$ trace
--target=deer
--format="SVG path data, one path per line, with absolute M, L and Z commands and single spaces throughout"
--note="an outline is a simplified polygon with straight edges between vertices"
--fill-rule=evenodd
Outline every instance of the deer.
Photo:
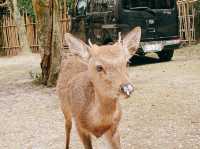
M 72 118 L 81 141 L 85 149 L 92 149 L 92 136 L 99 138 L 104 136 L 109 143 L 112 149 L 121 149 L 120 136 L 118 128 L 122 113 L 119 102 L 120 100 L 129 98 L 134 90 L 134 88 L 130 80 L 128 72 L 127 63 L 128 59 L 135 54 L 139 46 L 141 35 L 141 27 L 136 27 L 122 38 L 119 34 L 119 40 L 114 43 L 106 45 L 100 45 L 92 44 L 90 40 L 86 43 L 80 40 L 69 33 L 64 34 L 64 42 L 68 45 L 70 56 L 63 60 L 61 64 L 61 68 L 57 83 L 57 93 L 60 101 L 61 109 L 64 115 L 65 121 L 66 143 L 66 149 L 69 149 L 70 141 L 70 134 L 72 127 Z

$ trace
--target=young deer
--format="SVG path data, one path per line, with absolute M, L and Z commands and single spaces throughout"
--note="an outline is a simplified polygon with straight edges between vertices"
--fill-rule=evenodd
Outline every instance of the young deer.
M 72 124 L 72 116 L 74 119 L 76 127 L 85 149 L 92 149 L 91 134 L 97 137 L 101 137 L 104 133 L 112 149 L 121 149 L 120 142 L 120 138 L 118 130 L 118 126 L 121 116 L 121 112 L 119 104 L 119 98 L 128 98 L 133 91 L 133 87 L 130 82 L 127 70 L 127 61 L 136 51 L 139 45 L 141 35 L 141 31 L 140 27 L 135 27 L 121 42 L 121 36 L 118 42 L 112 45 L 100 46 L 89 44 L 91 45 L 87 45 L 83 42 L 69 34 L 65 34 L 65 41 L 69 48 L 71 56 L 62 62 L 61 70 L 57 84 L 57 89 L 58 95 L 61 101 L 61 107 L 65 118 L 66 140 L 66 149 L 69 149 L 70 135 Z

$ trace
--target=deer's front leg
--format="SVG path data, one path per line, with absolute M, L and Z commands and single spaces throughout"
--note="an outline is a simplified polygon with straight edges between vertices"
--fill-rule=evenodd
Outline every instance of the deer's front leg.
M 118 128 L 110 128 L 112 129 L 108 130 L 107 134 L 106 132 L 106 137 L 109 144 L 111 148 L 112 149 L 121 149 L 120 138 L 120 137 L 119 133 Z
M 86 149 L 93 149 L 92 144 L 91 138 L 90 134 L 89 134 L 83 130 L 77 125 L 77 130 L 81 140 L 85 148 Z

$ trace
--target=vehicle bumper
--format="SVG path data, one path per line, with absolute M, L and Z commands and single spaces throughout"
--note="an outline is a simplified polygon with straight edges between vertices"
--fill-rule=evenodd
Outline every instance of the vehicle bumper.
M 179 47 L 181 43 L 181 40 L 179 39 L 171 39 L 173 40 L 168 40 L 156 41 L 142 42 L 140 43 L 140 47 L 138 51 L 140 53 L 158 52 L 163 51 L 161 50 L 174 49 L 180 48 Z

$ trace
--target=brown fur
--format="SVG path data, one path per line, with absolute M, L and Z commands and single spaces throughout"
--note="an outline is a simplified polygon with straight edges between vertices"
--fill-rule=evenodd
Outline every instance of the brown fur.
M 69 46 L 71 53 L 75 54 L 62 62 L 61 70 L 57 84 L 57 90 L 61 103 L 61 107 L 65 117 L 66 139 L 66 149 L 69 149 L 70 134 L 72 123 L 72 117 L 74 118 L 79 135 L 84 145 L 85 149 L 92 149 L 91 134 L 97 137 L 101 137 L 104 133 L 113 149 L 120 149 L 120 137 L 117 129 L 121 116 L 121 110 L 118 101 L 119 97 L 126 97 L 119 88 L 122 84 L 131 82 L 129 80 L 126 65 L 127 57 L 125 49 L 129 47 L 136 49 L 138 45 L 134 46 L 133 42 L 137 44 L 141 33 L 140 28 L 136 28 L 132 33 L 127 35 L 123 41 L 125 43 L 117 43 L 113 45 L 102 46 L 92 45 L 90 47 L 69 34 L 66 34 L 66 41 Z M 97 72 L 97 66 L 102 66 L 102 71 Z

